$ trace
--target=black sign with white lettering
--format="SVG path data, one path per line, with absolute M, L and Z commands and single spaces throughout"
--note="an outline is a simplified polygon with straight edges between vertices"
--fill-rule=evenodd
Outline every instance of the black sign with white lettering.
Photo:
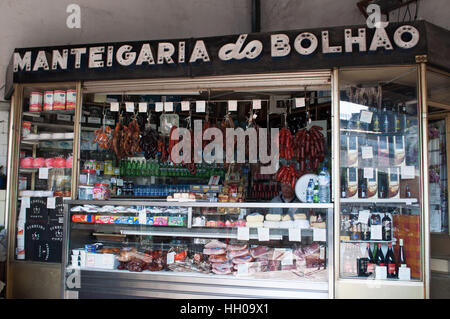
M 375 65 L 413 64 L 417 55 L 427 54 L 425 22 L 417 21 L 404 24 L 390 24 L 385 28 L 370 28 L 366 26 L 338 27 L 307 30 L 266 33 L 245 34 L 207 38 L 96 44 L 16 49 L 13 56 L 14 83 L 34 82 L 77 81 L 177 77 L 187 77 L 296 71 L 305 70 L 328 69 L 333 67 Z

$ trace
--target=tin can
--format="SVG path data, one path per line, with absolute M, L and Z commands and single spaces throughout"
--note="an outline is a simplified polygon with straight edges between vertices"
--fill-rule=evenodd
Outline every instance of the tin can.
M 66 109 L 68 110 L 75 109 L 76 107 L 76 90 L 67 90 L 66 95 Z
M 31 92 L 30 98 L 29 111 L 35 112 L 40 111 L 42 111 L 42 108 L 43 94 L 39 92 Z
M 54 92 L 52 91 L 45 91 L 44 96 L 44 103 L 43 110 L 46 111 L 51 111 L 53 110 L 54 98 Z
M 26 137 L 27 136 L 31 133 L 31 129 L 32 123 L 29 121 L 23 121 L 22 124 L 22 137 Z
M 60 90 L 55 90 L 54 93 L 54 99 L 53 106 L 53 110 L 65 110 L 66 106 L 66 91 Z

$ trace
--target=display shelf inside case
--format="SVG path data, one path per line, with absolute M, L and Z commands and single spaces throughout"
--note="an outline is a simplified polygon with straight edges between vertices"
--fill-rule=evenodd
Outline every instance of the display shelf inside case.
M 416 204 L 418 203 L 418 199 L 414 198 L 401 198 L 395 199 L 397 198 L 385 199 L 368 199 L 356 198 L 352 199 L 348 198 L 341 198 L 340 201 L 341 203 L 345 204 L 360 205 L 365 206 L 373 204 L 376 205 L 384 204 L 389 205 L 394 205 L 398 204 L 403 205 L 411 205 Z

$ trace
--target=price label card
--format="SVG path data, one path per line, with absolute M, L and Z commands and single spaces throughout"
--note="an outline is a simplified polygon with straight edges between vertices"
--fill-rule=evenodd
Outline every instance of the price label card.
M 39 168 L 39 179 L 48 179 L 48 168 Z
M 117 185 L 118 186 L 123 186 L 123 179 L 117 179 L 117 183 L 116 181 Z
M 249 241 L 249 227 L 238 227 L 237 230 L 237 240 Z
M 206 102 L 204 101 L 196 101 L 196 112 L 200 113 L 204 113 L 206 109 Z
M 415 167 L 413 166 L 402 166 L 401 169 L 401 179 L 414 179 L 415 177 Z
M 228 102 L 228 110 L 231 111 L 237 111 L 237 101 L 235 100 L 231 100 L 229 101 Z
M 47 208 L 50 209 L 55 209 L 56 207 L 56 198 L 54 197 L 47 197 Z
M 382 225 L 372 225 L 371 228 L 371 240 L 382 240 Z
M 268 241 L 270 240 L 269 235 L 269 228 L 260 227 L 256 230 L 258 230 L 258 240 L 261 241 Z
M 369 111 L 361 111 L 360 118 L 360 122 L 367 123 L 371 123 L 372 119 L 372 117 L 373 113 Z
M 23 197 L 22 200 L 22 204 L 24 208 L 30 208 L 30 197 Z
M 305 98 L 295 98 L 295 107 L 298 108 L 305 107 Z
M 147 111 L 147 102 L 139 102 L 138 106 L 139 110 L 139 113 L 146 113 Z
M 399 267 L 398 271 L 399 275 L 399 280 L 408 280 L 408 282 L 411 278 L 411 272 L 409 267 Z
M 313 241 L 326 241 L 326 229 L 317 228 L 313 228 Z
M 247 275 L 248 273 L 248 263 L 240 263 L 242 264 L 238 264 L 238 269 L 237 271 L 238 275 Z
M 364 211 L 359 211 L 358 222 L 359 223 L 364 224 L 368 224 L 369 219 L 370 215 L 370 211 L 368 210 L 362 210 Z
M 283 258 L 281 262 L 281 265 L 292 265 L 293 263 L 293 255 L 291 250 L 286 250 L 284 254 Z
M 164 110 L 167 112 L 173 112 L 173 102 L 164 102 Z
M 374 175 L 373 168 L 369 168 L 365 167 L 364 170 L 364 178 L 371 179 L 373 179 Z
M 119 103 L 117 102 L 111 102 L 110 105 L 110 111 L 113 112 L 118 112 L 119 110 Z
M 156 102 L 155 105 L 155 111 L 158 112 L 162 112 L 163 110 L 163 106 L 164 108 L 163 102 Z
M 296 241 L 301 242 L 301 229 L 299 228 L 289 228 L 289 241 Z
M 387 267 L 385 266 L 375 266 L 375 279 L 377 279 L 382 280 L 387 279 Z
M 139 224 L 141 225 L 145 225 L 147 222 L 147 215 L 145 211 L 139 211 Z
M 181 104 L 181 110 L 184 111 L 189 111 L 190 109 L 190 102 L 188 101 L 182 101 Z
M 373 149 L 372 147 L 362 146 L 361 149 L 362 155 L 362 159 L 372 159 L 373 157 Z
M 253 109 L 261 109 L 261 100 L 254 100 L 252 101 Z
M 125 102 L 126 110 L 126 112 L 132 112 L 133 114 L 134 110 L 134 102 Z
M 171 252 L 167 254 L 167 264 L 173 264 L 174 262 L 175 254 L 177 253 L 173 252 Z

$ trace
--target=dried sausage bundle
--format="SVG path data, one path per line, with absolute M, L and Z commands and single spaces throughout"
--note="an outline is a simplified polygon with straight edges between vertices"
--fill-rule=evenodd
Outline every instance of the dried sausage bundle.
M 287 166 L 281 166 L 279 170 L 276 175 L 276 180 L 281 183 L 288 185 L 289 185 L 293 188 L 295 188 L 295 185 L 298 177 L 299 178 L 300 177 L 300 173 L 296 170 L 293 163 L 291 165 Z
M 158 135 L 157 131 L 151 128 L 147 128 L 144 132 L 140 140 L 139 145 L 142 150 L 144 153 L 145 158 L 148 160 L 151 158 L 155 158 L 158 150 Z
M 316 170 L 319 166 L 320 163 L 324 161 L 325 154 L 324 141 L 324 135 L 320 132 L 322 128 L 318 126 L 314 125 L 309 130 L 305 129 L 300 130 L 295 134 L 293 147 L 296 151 L 296 158 L 300 165 L 300 172 L 303 173 L 310 170 Z
M 294 157 L 293 138 L 292 134 L 290 130 L 286 128 L 282 128 L 279 132 L 279 157 L 281 158 L 285 158 L 286 160 L 290 160 Z
M 93 141 L 93 144 L 98 143 L 99 147 L 106 149 L 110 149 L 112 142 L 113 136 L 111 127 L 107 126 L 103 126 L 103 127 L 98 129 L 94 131 L 96 137 Z

